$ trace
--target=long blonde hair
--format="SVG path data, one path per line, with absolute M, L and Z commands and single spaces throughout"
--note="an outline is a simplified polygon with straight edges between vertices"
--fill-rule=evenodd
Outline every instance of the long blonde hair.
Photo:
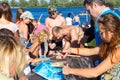
M 10 36 L 4 36 L 0 35 L 0 72 L 9 77 L 10 77 L 10 66 L 14 64 L 15 66 L 15 74 L 16 72 L 19 76 L 20 75 L 24 68 L 25 64 L 25 60 L 24 57 L 25 59 L 24 55 L 23 50 L 19 41 L 14 38 Z

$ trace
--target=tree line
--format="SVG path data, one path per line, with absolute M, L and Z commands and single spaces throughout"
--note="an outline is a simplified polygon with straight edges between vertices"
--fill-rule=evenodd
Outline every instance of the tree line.
M 58 7 L 64 7 L 62 8 L 67 7 L 83 7 L 83 1 L 85 0 L 50 0 L 49 2 L 45 0 L 26 0 L 28 1 L 24 0 L 20 0 L 16 1 L 17 0 L 10 0 L 12 1 L 8 0 L 1 0 L 0 2 L 4 2 L 2 1 L 7 2 L 9 3 L 11 7 L 20 7 L 27 8 L 25 7 L 30 8 L 35 8 L 42 7 L 40 8 L 48 7 L 50 5 L 54 5 Z M 120 6 L 120 1 L 118 0 L 106 0 L 106 2 L 110 2 L 111 3 L 115 6 Z

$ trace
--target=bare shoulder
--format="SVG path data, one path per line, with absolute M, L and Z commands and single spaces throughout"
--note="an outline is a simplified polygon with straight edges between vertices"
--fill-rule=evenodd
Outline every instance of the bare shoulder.
M 112 61 L 116 63 L 116 62 L 120 62 L 120 47 L 115 49 L 117 50 L 112 53 L 114 54 L 111 54 L 112 58 Z
M 45 21 L 49 21 L 50 19 L 48 16 L 45 20 Z
M 51 20 L 48 16 L 45 20 L 45 24 L 48 25 L 51 21 Z
M 20 28 L 24 29 L 29 27 L 27 25 L 22 23 L 21 25 L 20 23 Z
M 58 15 L 58 18 L 62 20 L 64 20 L 66 19 L 62 16 Z
M 119 62 L 120 60 L 119 56 L 120 58 L 120 47 L 116 49 L 116 57 L 119 58 Z
M 74 26 L 73 28 L 71 25 L 70 29 L 71 27 L 71 32 L 73 33 L 78 32 L 78 28 Z
M 74 26 L 73 29 L 76 29 L 77 32 L 82 31 L 82 28 L 77 26 Z

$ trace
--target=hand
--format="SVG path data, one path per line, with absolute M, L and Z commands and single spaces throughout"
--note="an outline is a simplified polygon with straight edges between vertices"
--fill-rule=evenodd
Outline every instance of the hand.
M 70 67 L 68 65 L 67 63 L 67 65 L 63 67 L 62 72 L 63 70 L 63 74 L 68 75 L 70 74 Z
M 63 49 L 62 52 L 67 53 L 71 53 L 71 48 L 67 49 Z
M 49 43 L 49 47 L 52 49 L 54 49 L 56 46 L 56 44 L 54 43 Z
M 28 80 L 28 78 L 24 75 L 23 75 L 19 77 L 19 80 Z
M 65 53 L 65 55 L 63 55 L 63 59 L 65 59 L 69 54 L 70 53 Z

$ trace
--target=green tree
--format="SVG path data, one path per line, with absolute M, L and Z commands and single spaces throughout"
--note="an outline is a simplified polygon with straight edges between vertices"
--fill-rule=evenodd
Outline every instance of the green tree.
M 50 5 L 54 5 L 58 7 L 83 7 L 83 1 L 85 0 L 50 0 L 49 4 L 46 0 L 30 0 L 28 1 L 24 0 L 20 0 L 17 2 L 14 1 L 16 0 L 10 0 L 12 1 L 8 0 L 1 0 L 0 2 L 4 2 L 2 1 L 6 2 L 10 1 L 11 6 L 24 7 L 32 7 L 30 8 L 35 7 L 48 7 Z M 113 3 L 114 6 L 120 6 L 120 1 L 118 0 L 106 0 L 104 1 Z
M 49 4 L 51 5 L 55 5 L 57 1 L 55 0 L 50 0 Z
M 10 3 L 11 6 L 14 7 L 18 6 L 18 2 L 17 4 L 16 0 L 11 0 Z
M 33 2 L 33 0 L 29 0 L 29 7 L 34 7 L 32 8 L 37 7 L 38 7 L 39 3 L 38 0 L 34 0 Z
M 39 6 L 42 7 L 46 7 L 50 4 L 48 2 L 44 0 L 40 0 L 39 2 Z
M 28 7 L 28 5 L 27 1 L 23 0 L 19 0 L 19 6 L 22 7 Z M 29 2 L 29 4 L 30 4 L 30 3 Z
M 9 4 L 9 0 L 1 0 L 1 2 L 8 2 Z

